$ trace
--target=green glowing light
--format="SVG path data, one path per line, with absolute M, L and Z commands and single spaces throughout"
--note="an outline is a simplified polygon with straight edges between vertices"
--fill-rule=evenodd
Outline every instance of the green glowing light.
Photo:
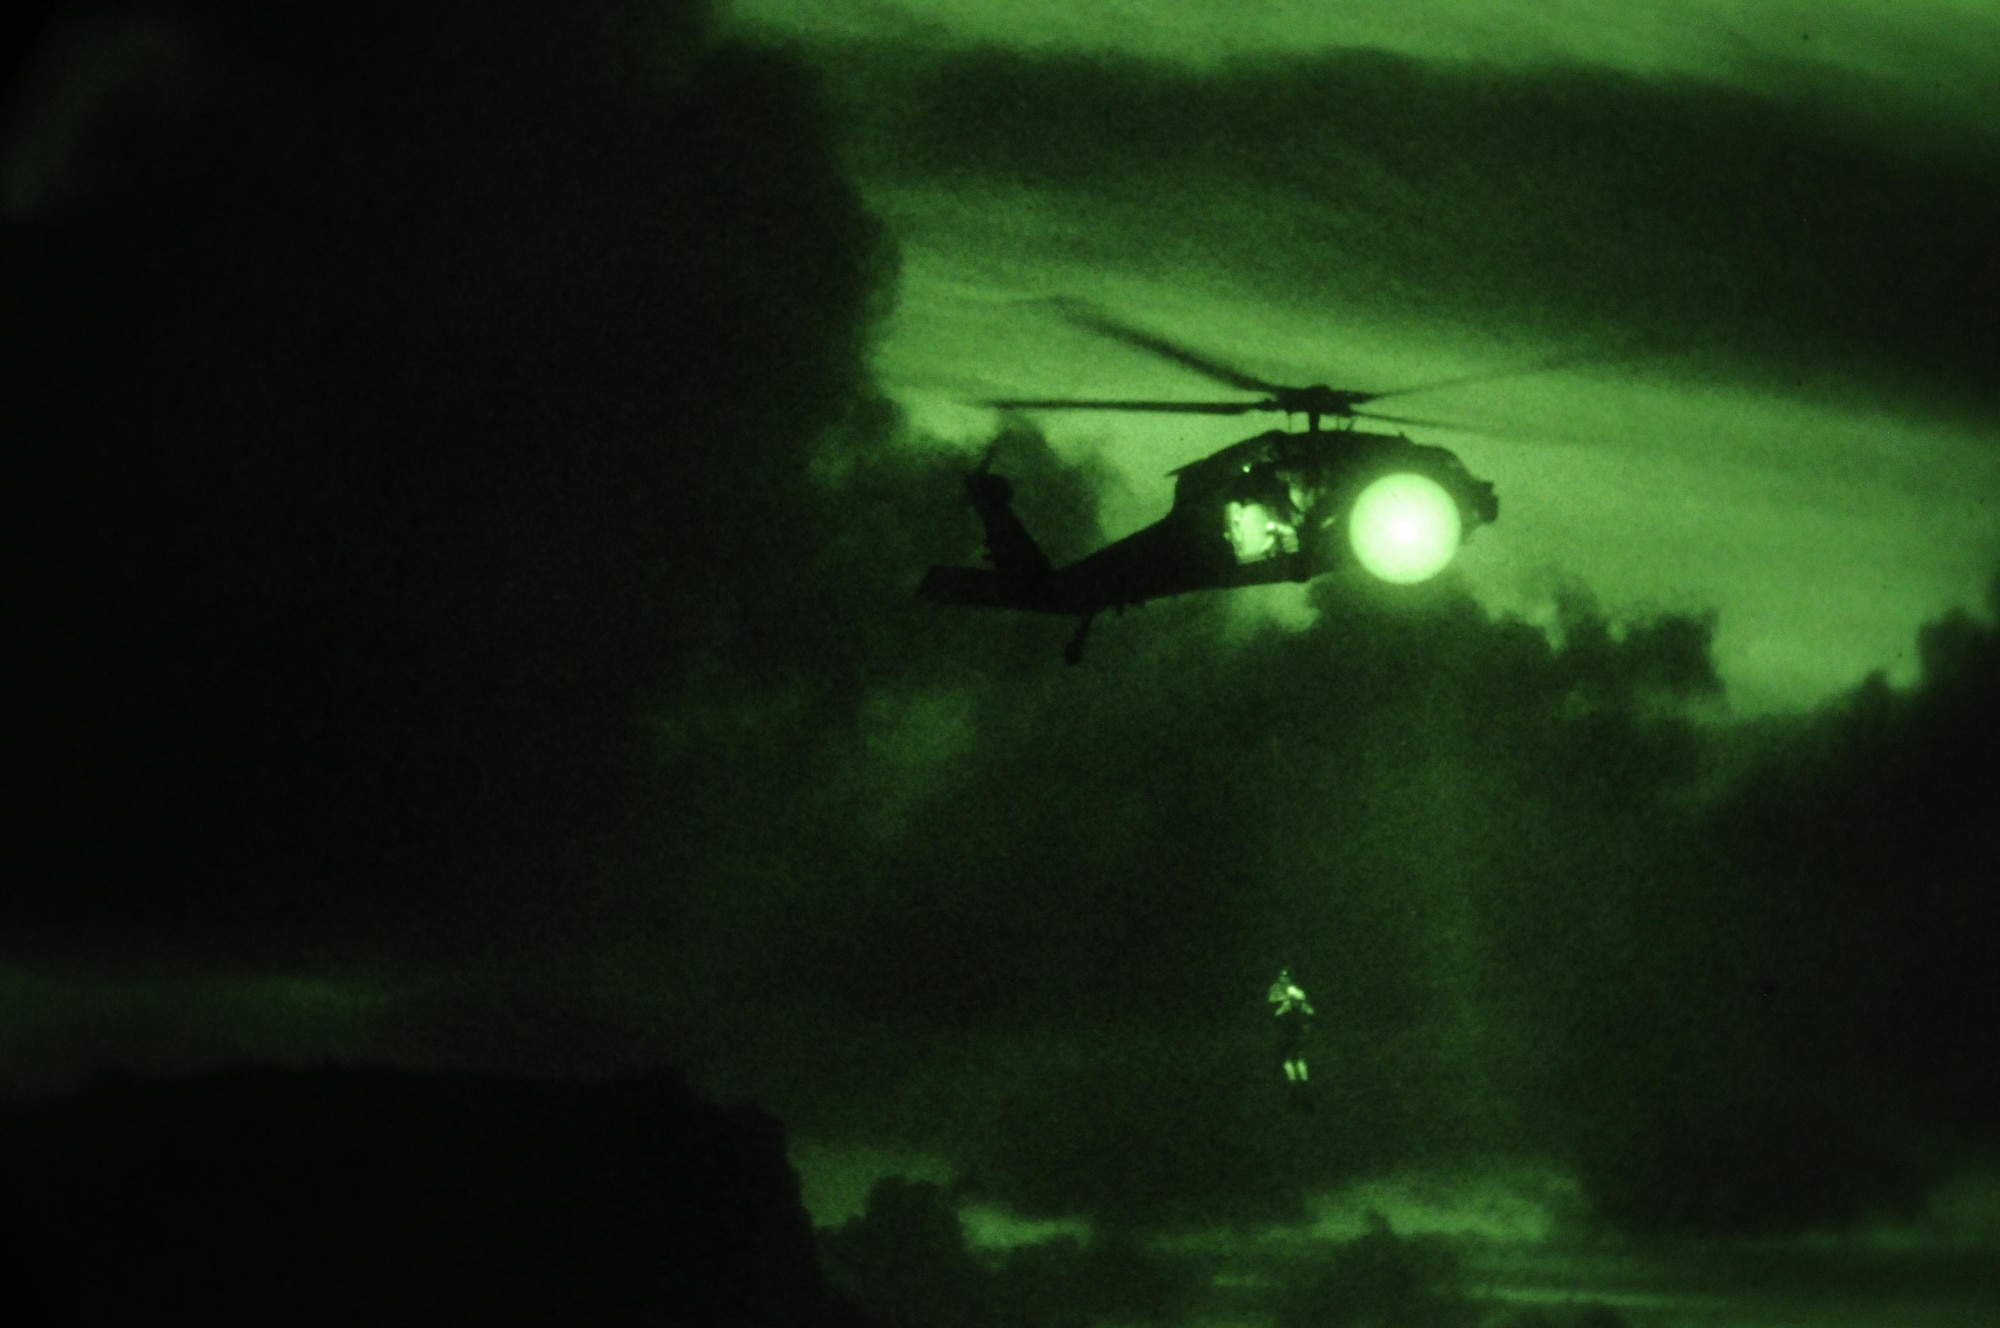
M 1461 538 L 1461 522 L 1457 505 L 1441 486 L 1423 475 L 1400 472 L 1380 478 L 1364 489 L 1354 506 L 1349 523 L 1351 544 L 1362 566 L 1381 579 L 1400 584 L 1418 583 L 1438 573 L 1454 556 Z

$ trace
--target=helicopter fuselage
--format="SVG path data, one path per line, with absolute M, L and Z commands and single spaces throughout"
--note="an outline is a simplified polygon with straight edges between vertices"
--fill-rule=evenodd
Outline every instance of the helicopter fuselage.
M 1187 592 L 1309 579 L 1338 569 L 1353 557 L 1348 538 L 1348 516 L 1362 490 L 1386 474 L 1417 473 L 1434 480 L 1455 500 L 1465 534 L 1498 518 L 1498 500 L 1491 483 L 1474 478 L 1454 453 L 1397 436 L 1348 428 L 1300 433 L 1275 430 L 1248 438 L 1177 470 L 1173 507 L 1160 520 L 1060 568 L 1052 566 L 1012 512 L 1007 481 L 982 472 L 968 480 L 968 493 L 986 528 L 989 568 L 931 567 L 918 594 L 941 602 L 1090 617 L 1101 612 Z

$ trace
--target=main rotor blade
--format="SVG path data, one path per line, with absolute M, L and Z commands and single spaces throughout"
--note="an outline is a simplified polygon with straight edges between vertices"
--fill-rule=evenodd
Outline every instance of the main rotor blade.
M 1370 399 L 1381 399 L 1434 391 L 1480 383 L 1530 376 L 1590 365 L 1613 363 L 1633 359 L 1645 353 L 1643 348 L 1628 348 L 1624 350 L 1563 356 L 1519 367 L 1457 376 L 1393 389 L 1373 394 Z
M 1109 410 L 1232 415 L 1273 408 L 1269 402 L 1205 402 L 1059 399 L 1004 399 L 983 401 L 978 403 L 990 408 L 1015 410 L 1062 409 Z
M 1355 411 L 1356 418 L 1360 419 L 1477 434 L 1489 434 L 1494 431 L 1477 426 L 1436 419 L 1366 411 Z
M 1280 389 L 1274 384 L 1159 336 L 1120 322 L 1089 305 L 1078 301 L 1064 300 L 1059 302 L 1065 316 L 1077 325 L 1180 364 L 1217 381 L 1249 391 L 1275 392 Z

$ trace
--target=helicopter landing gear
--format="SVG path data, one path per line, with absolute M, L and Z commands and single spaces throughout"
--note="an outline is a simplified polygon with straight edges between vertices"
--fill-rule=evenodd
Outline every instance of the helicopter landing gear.
M 1064 658 L 1068 664 L 1075 665 L 1080 663 L 1086 638 L 1096 615 L 1097 610 L 1090 610 L 1081 616 L 1077 629 L 1064 648 Z

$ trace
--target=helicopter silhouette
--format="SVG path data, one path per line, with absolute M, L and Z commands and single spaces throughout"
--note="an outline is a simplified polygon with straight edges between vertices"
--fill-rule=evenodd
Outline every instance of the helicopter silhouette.
M 1097 614 L 1184 593 L 1309 580 L 1356 560 L 1348 526 L 1351 513 L 1369 487 L 1391 476 L 1416 475 L 1431 481 L 1452 500 L 1463 536 L 1498 519 L 1499 503 L 1494 484 L 1474 477 L 1455 453 L 1355 426 L 1359 421 L 1457 427 L 1368 409 L 1374 401 L 1551 367 L 1460 377 L 1382 392 L 1274 384 L 1091 309 L 1064 302 L 1071 322 L 1194 370 L 1217 382 L 1263 395 L 1252 401 L 1000 399 L 979 403 L 999 410 L 1096 410 L 1231 415 L 1268 411 L 1307 417 L 1304 433 L 1276 429 L 1249 437 L 1171 472 L 1176 478 L 1172 507 L 1162 519 L 1063 567 L 1054 566 L 1012 509 L 1012 483 L 991 471 L 992 450 L 965 479 L 966 496 L 984 526 L 986 567 L 931 566 L 916 594 L 938 603 L 1074 616 L 1080 621 L 1063 654 L 1075 665 Z

